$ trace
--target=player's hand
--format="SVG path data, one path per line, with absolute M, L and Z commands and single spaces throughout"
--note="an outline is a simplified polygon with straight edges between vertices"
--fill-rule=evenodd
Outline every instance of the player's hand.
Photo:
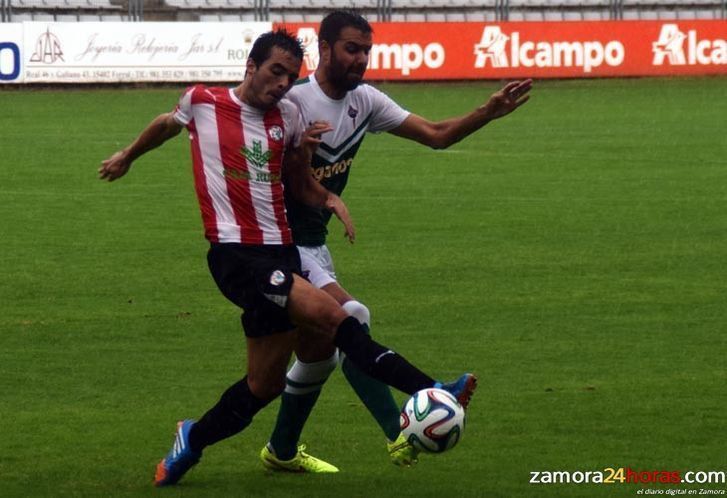
M 123 150 L 115 153 L 110 158 L 103 161 L 101 166 L 98 170 L 99 175 L 99 179 L 104 180 L 113 181 L 126 174 L 131 166 L 131 162 L 127 158 L 126 152 Z
M 532 88 L 533 79 L 528 79 L 521 81 L 514 81 L 507 84 L 500 90 L 492 95 L 483 108 L 489 119 L 493 120 L 504 116 L 512 112 L 529 100 L 529 92 Z
M 345 229 L 344 238 L 345 236 L 352 245 L 355 241 L 355 228 L 347 207 L 340 197 L 333 193 L 329 192 L 325 204 L 325 208 L 335 214 L 343 224 Z
M 322 141 L 321 135 L 324 133 L 329 132 L 333 130 L 331 124 L 325 121 L 315 121 L 308 126 L 303 134 L 300 146 L 307 154 L 312 155 Z

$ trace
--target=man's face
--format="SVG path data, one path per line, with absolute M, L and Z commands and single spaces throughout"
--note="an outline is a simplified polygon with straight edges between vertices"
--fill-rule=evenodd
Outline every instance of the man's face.
M 362 80 L 368 64 L 368 59 L 372 44 L 372 38 L 371 33 L 365 33 L 351 26 L 342 29 L 339 37 L 332 47 L 329 47 L 330 53 L 327 70 L 327 78 L 339 89 L 347 91 L 355 89 Z
M 247 73 L 251 79 L 249 96 L 251 105 L 263 109 L 271 108 L 277 104 L 290 89 L 298 78 L 302 60 L 297 58 L 290 53 L 278 47 L 272 47 L 270 55 L 258 68 L 250 59 L 247 65 Z

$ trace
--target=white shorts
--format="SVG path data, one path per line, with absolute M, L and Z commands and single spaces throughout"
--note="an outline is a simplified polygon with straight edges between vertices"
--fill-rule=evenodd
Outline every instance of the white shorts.
M 337 282 L 332 258 L 327 246 L 308 247 L 298 246 L 303 274 L 316 288 L 321 288 L 329 284 Z

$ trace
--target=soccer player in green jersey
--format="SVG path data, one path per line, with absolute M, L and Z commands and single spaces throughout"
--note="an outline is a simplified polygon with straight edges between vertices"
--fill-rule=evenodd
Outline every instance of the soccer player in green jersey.
M 362 82 L 372 44 L 372 28 L 364 18 L 352 12 L 336 11 L 326 16 L 320 26 L 318 37 L 320 61 L 314 74 L 298 82 L 287 95 L 298 107 L 305 122 L 325 121 L 333 124 L 333 131 L 324 134 L 312 161 L 314 177 L 325 187 L 339 196 L 344 190 L 355 155 L 367 132 L 386 131 L 437 149 L 449 147 L 496 119 L 508 114 L 528 101 L 532 80 L 516 81 L 507 84 L 484 103 L 466 115 L 435 122 L 404 110 L 385 94 Z M 299 437 L 324 383 L 339 361 L 332 344 L 307 342 L 296 349 L 297 360 L 287 373 L 286 386 L 276 424 L 268 444 L 262 449 L 261 458 L 266 467 L 276 470 L 303 472 L 337 472 L 337 467 L 309 455 L 302 459 L 298 450 Z M 370 322 L 370 310 L 346 291 L 337 280 L 331 256 L 325 243 L 330 212 L 307 206 L 288 197 L 287 208 L 294 239 L 300 253 L 304 273 L 313 285 L 333 296 L 348 314 L 356 318 L 368 329 Z M 399 432 L 399 409 L 387 386 L 368 377 L 341 354 L 342 370 L 350 384 L 381 427 L 387 439 L 387 448 L 393 464 L 407 466 L 417 462 L 417 452 Z

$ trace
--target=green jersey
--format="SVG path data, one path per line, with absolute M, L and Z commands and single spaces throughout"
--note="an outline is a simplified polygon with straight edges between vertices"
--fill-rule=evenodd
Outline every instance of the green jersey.
M 300 110 L 304 123 L 309 124 L 314 121 L 328 121 L 333 126 L 333 131 L 322 135 L 323 140 L 313 157 L 312 164 L 314 177 L 328 190 L 340 196 L 345 188 L 354 159 L 367 131 L 372 132 L 388 131 L 400 125 L 409 114 L 386 95 L 367 84 L 362 84 L 339 100 L 332 99 L 325 95 L 315 80 L 314 74 L 297 83 L 290 91 L 287 96 Z M 328 210 L 309 207 L 286 195 L 287 214 L 295 243 L 301 246 L 319 246 L 325 244 L 328 222 L 332 214 Z

